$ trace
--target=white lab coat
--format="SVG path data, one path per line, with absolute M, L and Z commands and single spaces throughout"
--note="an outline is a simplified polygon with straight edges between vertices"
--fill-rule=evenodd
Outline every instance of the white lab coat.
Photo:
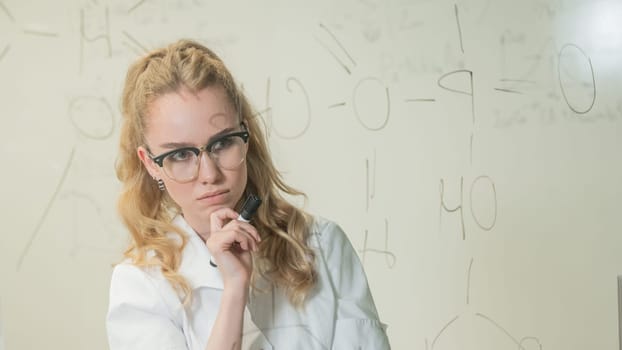
M 362 266 L 348 239 L 340 227 L 334 223 L 317 217 L 313 225 L 309 243 L 316 253 L 316 266 L 319 282 L 302 310 L 293 307 L 282 290 L 262 280 L 258 285 L 262 291 L 251 292 L 247 306 L 244 325 L 243 349 L 310 350 L 349 350 L 381 350 L 390 349 L 384 326 L 379 320 Z M 217 314 L 223 289 L 223 284 L 219 270 L 209 265 L 210 254 L 204 243 L 182 217 L 178 216 L 173 222 L 189 235 L 188 243 L 184 249 L 179 271 L 188 281 L 194 292 L 191 306 L 184 308 L 178 295 L 157 268 L 139 268 L 128 262 L 117 265 L 112 275 L 107 325 L 110 350 L 204 350 Z

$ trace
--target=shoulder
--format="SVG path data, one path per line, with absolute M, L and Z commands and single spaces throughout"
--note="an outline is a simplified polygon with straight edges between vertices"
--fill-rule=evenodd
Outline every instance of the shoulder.
M 184 314 L 183 305 L 176 295 L 173 289 L 160 272 L 158 268 L 140 267 L 128 262 L 124 262 L 115 266 L 112 275 L 110 288 L 109 303 L 106 318 L 106 328 L 111 349 L 181 349 L 185 341 L 183 336 Z M 154 333 L 159 335 L 154 337 Z
M 157 267 L 140 267 L 131 262 L 128 258 L 122 262 L 114 266 L 111 279 L 111 284 L 126 283 L 146 283 L 151 284 L 163 277 L 160 271 Z
M 310 225 L 310 234 L 322 237 L 327 236 L 335 235 L 340 236 L 345 236 L 343 229 L 335 222 L 331 220 L 324 217 L 315 215 L 316 216 L 311 216 Z
M 344 253 L 353 251 L 352 245 L 347 235 L 340 225 L 334 221 L 320 216 L 313 216 L 310 226 L 310 245 L 315 247 L 321 251 L 324 256 L 328 257 L 336 255 L 340 255 Z
M 316 216 L 311 216 L 309 227 L 309 234 L 312 239 L 314 238 L 320 240 L 323 244 L 327 240 L 338 239 L 342 239 L 346 237 L 345 233 L 341 227 L 335 222 L 331 220 L 324 217 L 315 215 Z
M 116 304 L 133 305 L 144 308 L 151 308 L 157 305 L 161 305 L 161 307 L 168 308 L 178 304 L 179 299 L 174 291 L 158 267 L 140 267 L 135 265 L 128 261 L 124 261 L 114 267 L 111 278 L 109 298 L 111 306 Z

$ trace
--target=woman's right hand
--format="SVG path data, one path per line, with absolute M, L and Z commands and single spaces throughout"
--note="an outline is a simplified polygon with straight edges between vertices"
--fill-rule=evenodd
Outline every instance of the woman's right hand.
M 252 269 L 252 264 L 251 251 L 257 251 L 260 237 L 256 229 L 249 223 L 237 220 L 239 214 L 229 208 L 222 208 L 213 212 L 210 217 L 210 234 L 206 241 L 207 247 L 216 262 L 219 269 L 222 275 L 225 287 L 232 284 L 236 288 L 248 288 Z

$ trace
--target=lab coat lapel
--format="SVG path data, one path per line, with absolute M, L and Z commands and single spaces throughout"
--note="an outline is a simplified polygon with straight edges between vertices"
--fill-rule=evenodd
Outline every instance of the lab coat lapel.
M 316 267 L 318 275 L 318 280 L 315 289 L 316 294 L 312 295 L 305 310 L 308 320 L 308 326 L 314 336 L 324 345 L 326 349 L 331 349 L 335 330 L 337 315 L 337 302 L 336 295 L 333 284 L 330 278 L 329 270 L 324 259 L 324 255 L 317 234 L 313 234 L 316 229 L 314 224 L 312 234 L 309 240 L 309 245 L 316 251 Z
M 307 328 L 311 336 L 326 349 L 331 349 L 337 315 L 337 302 L 328 270 L 316 235 L 312 235 L 309 242 L 310 246 L 316 250 L 316 266 L 318 274 L 318 281 L 303 309 L 297 309 L 289 303 L 287 296 L 281 291 L 276 289 L 274 285 L 262 277 L 256 281 L 259 291 L 251 292 L 248 306 L 254 322 L 276 349 L 281 342 L 289 343 L 301 340 L 293 340 L 287 330 L 293 326 L 297 327 L 301 326 Z M 292 324 L 284 323 L 284 320 L 289 320 Z
M 205 287 L 220 289 L 224 289 L 222 277 L 218 269 L 210 265 L 211 255 L 205 244 L 194 230 L 189 225 L 180 214 L 173 220 L 173 224 L 180 228 L 186 233 L 187 242 L 182 254 L 182 260 L 180 265 L 179 272 L 188 282 L 193 290 L 198 288 Z

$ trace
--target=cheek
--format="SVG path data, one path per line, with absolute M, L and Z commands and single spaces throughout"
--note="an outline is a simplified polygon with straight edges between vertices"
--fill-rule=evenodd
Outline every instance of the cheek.
M 240 176 L 242 179 L 245 185 L 247 181 L 248 171 L 246 164 L 244 162 L 244 165 L 241 170 L 240 172 Z
M 248 173 L 246 164 L 245 163 L 241 170 L 239 176 L 239 181 L 241 185 L 243 191 L 246 187 L 248 179 Z
M 166 186 L 166 190 L 175 203 L 182 208 L 186 207 L 191 200 L 191 186 L 188 184 L 180 184 L 169 180 L 169 181 L 165 182 Z
M 231 173 L 230 178 L 232 185 L 231 187 L 234 188 L 238 200 L 240 199 L 246 187 L 247 183 L 247 170 L 246 166 L 242 166 L 238 171 Z

